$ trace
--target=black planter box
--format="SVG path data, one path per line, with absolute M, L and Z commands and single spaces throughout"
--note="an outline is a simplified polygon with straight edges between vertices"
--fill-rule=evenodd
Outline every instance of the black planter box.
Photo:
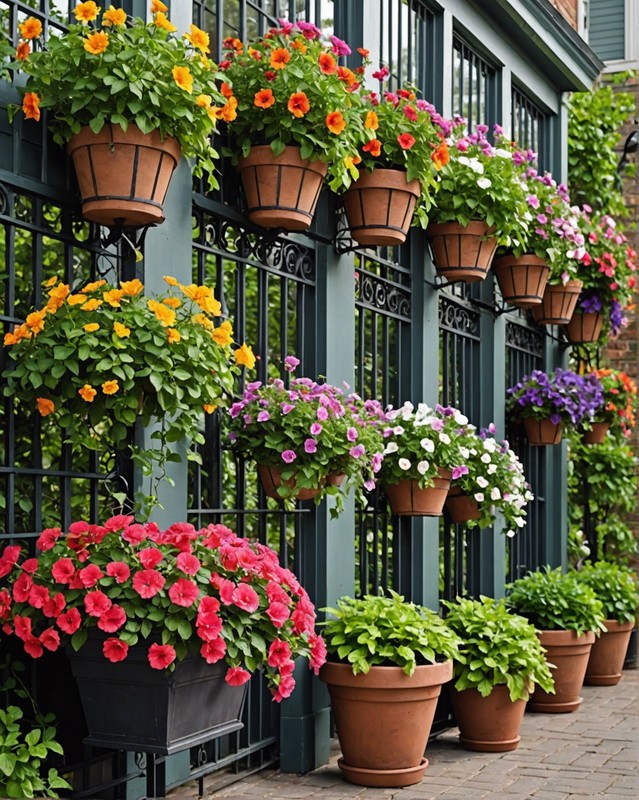
M 210 666 L 197 655 L 177 663 L 172 673 L 150 668 L 147 658 L 148 645 L 130 647 L 127 659 L 113 664 L 102 656 L 102 642 L 89 639 L 78 653 L 67 650 L 73 674 L 77 681 L 89 733 L 83 742 L 94 746 L 168 755 L 243 728 L 241 717 L 247 686 L 230 687 L 223 678 L 228 668 L 224 660 Z

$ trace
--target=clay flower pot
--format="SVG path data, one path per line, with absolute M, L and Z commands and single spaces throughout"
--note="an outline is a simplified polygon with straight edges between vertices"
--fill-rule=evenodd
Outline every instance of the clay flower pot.
M 479 519 L 481 515 L 477 501 L 472 497 L 465 494 L 457 487 L 453 486 L 450 490 L 445 502 L 445 506 L 452 522 L 456 524 L 461 524 L 473 520 Z
M 399 787 L 413 785 L 421 781 L 428 763 L 424 754 L 442 684 L 451 679 L 453 669 L 452 660 L 441 663 L 418 666 L 412 676 L 407 676 L 400 667 L 373 666 L 367 674 L 353 675 L 350 664 L 327 663 L 320 669 L 320 679 L 328 685 L 335 722 L 343 757 L 337 762 L 346 780 L 359 785 L 378 787 Z
M 574 631 L 558 630 L 554 631 L 539 631 L 538 635 L 542 645 L 546 650 L 546 658 L 551 667 L 555 684 L 555 694 L 549 694 L 537 686 L 528 703 L 528 709 L 535 712 L 550 713 L 568 713 L 577 710 L 583 700 L 579 695 L 583 684 L 591 649 L 595 639 L 595 633 L 589 632 L 578 636 Z
M 485 279 L 491 264 L 497 245 L 497 240 L 489 234 L 489 227 L 483 221 L 471 221 L 466 228 L 455 222 L 431 223 L 426 230 L 431 244 L 436 272 L 450 282 L 477 282 Z
M 117 125 L 105 125 L 97 135 L 87 126 L 69 140 L 68 150 L 73 160 L 82 199 L 82 213 L 88 220 L 107 226 L 139 227 L 164 222 L 163 205 L 173 172 L 181 157 L 181 149 L 177 140 L 170 137 L 162 140 L 157 130 L 145 135 L 134 125 L 129 125 L 126 132 Z
M 416 480 L 408 480 L 395 484 L 385 485 L 385 492 L 394 514 L 400 516 L 442 516 L 443 508 L 449 491 L 452 474 L 450 470 L 440 468 L 438 474 L 434 479 L 434 486 L 430 487 L 420 488 Z
M 541 304 L 533 307 L 532 312 L 535 320 L 540 324 L 568 325 L 573 315 L 582 289 L 582 282 L 578 280 L 570 280 L 565 285 L 561 284 L 557 285 L 549 284 L 545 288 Z
M 593 644 L 587 666 L 584 683 L 588 685 L 599 685 L 603 686 L 616 685 L 622 677 L 622 670 L 632 631 L 634 627 L 634 621 L 620 623 L 615 620 L 606 620 L 604 623 L 608 632 L 602 632 Z
M 575 344 L 596 342 L 599 338 L 602 330 L 603 322 L 603 314 L 600 312 L 586 312 L 576 309 L 570 321 L 565 327 L 565 334 L 568 341 Z
M 351 237 L 361 245 L 380 246 L 392 246 L 404 243 L 413 217 L 416 201 L 420 193 L 420 185 L 417 179 L 407 182 L 405 170 L 376 169 L 371 172 L 363 171 L 358 179 L 344 195 L 344 206 Z
M 529 417 L 523 420 L 527 438 L 530 445 L 538 446 L 553 445 L 560 443 L 562 438 L 562 423 L 553 423 L 548 419 L 538 419 Z
M 584 431 L 582 435 L 582 443 L 588 445 L 600 444 L 604 442 L 610 426 L 610 422 L 593 422 L 591 430 Z
M 259 477 L 266 495 L 273 498 L 280 500 L 282 499 L 277 492 L 277 488 L 282 485 L 281 471 L 278 467 L 265 465 L 258 465 L 257 468 Z M 323 490 L 323 485 L 316 488 L 302 488 L 298 489 L 295 495 L 296 499 L 301 501 L 313 499 L 319 495 Z M 332 473 L 327 478 L 326 482 L 330 485 L 340 486 L 343 482 L 345 478 L 345 473 Z M 293 477 L 284 483 L 289 488 L 295 488 L 295 481 Z
M 288 231 L 305 231 L 311 224 L 327 168 L 326 163 L 301 159 L 299 147 L 287 146 L 280 156 L 275 156 L 269 146 L 253 146 L 247 158 L 240 158 L 238 167 L 246 195 L 249 219 L 255 224 L 265 228 L 282 228 Z
M 493 268 L 503 299 L 507 302 L 520 308 L 527 309 L 541 303 L 550 271 L 549 267 L 543 259 L 531 254 L 527 254 L 519 257 L 509 256 L 500 257 L 494 261 Z
M 503 752 L 515 750 L 521 738 L 519 732 L 527 703 L 522 699 L 511 701 L 507 685 L 496 685 L 488 696 L 483 697 L 477 689 L 472 688 L 461 691 L 451 689 L 450 693 L 456 720 L 460 730 L 460 742 L 464 748 L 475 751 L 486 752 Z

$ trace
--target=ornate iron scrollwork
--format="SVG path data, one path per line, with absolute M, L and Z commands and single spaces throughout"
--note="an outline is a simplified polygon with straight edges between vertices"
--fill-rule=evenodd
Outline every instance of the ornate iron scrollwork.
M 508 321 L 506 325 L 506 345 L 532 355 L 532 356 L 541 358 L 543 355 L 544 334 L 531 328 Z
M 407 321 L 411 320 L 411 296 L 409 290 L 405 290 L 390 281 L 359 269 L 356 273 L 356 301 L 361 305 Z
M 479 338 L 479 333 L 480 313 L 474 310 L 450 300 L 444 295 L 440 295 L 439 310 L 439 322 L 440 328 L 448 330 L 454 333 L 474 338 Z

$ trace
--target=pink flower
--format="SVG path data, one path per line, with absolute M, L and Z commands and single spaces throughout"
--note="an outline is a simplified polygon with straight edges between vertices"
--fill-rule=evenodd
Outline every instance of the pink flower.
M 310 432 L 312 436 L 317 436 L 321 433 L 323 429 L 321 424 L 317 422 L 314 422 L 310 427 Z
M 42 656 L 44 651 L 41 643 L 39 639 L 35 636 L 31 636 L 24 640 L 24 650 L 30 657 L 34 658 L 38 658 Z
M 177 556 L 176 563 L 179 569 L 187 575 L 195 575 L 201 567 L 201 564 L 198 558 L 187 552 L 182 552 Z
M 113 604 L 98 620 L 97 627 L 101 630 L 107 633 L 114 633 L 126 623 L 127 618 L 124 610 L 119 604 Z
M 180 578 L 169 588 L 168 593 L 171 601 L 177 605 L 184 607 L 188 607 L 194 604 L 198 600 L 199 590 L 196 584 L 192 581 L 185 578 Z
M 104 576 L 98 565 L 92 564 L 78 571 L 79 577 L 84 587 L 90 588 L 96 585 L 99 580 Z
M 259 596 L 253 588 L 245 584 L 240 584 L 234 591 L 232 597 L 233 603 L 242 609 L 251 613 L 257 610 L 259 606 Z
M 49 591 L 45 586 L 35 585 L 30 590 L 28 601 L 34 608 L 41 609 L 49 599 Z
M 72 608 L 66 612 L 59 615 L 56 620 L 56 623 L 63 632 L 71 635 L 77 631 L 81 624 L 81 616 L 77 608 Z
M 25 560 L 20 567 L 24 573 L 25 572 L 29 574 L 36 574 L 38 567 L 38 558 L 31 558 Z
M 120 561 L 107 563 L 106 570 L 106 574 L 111 577 L 115 577 L 116 583 L 121 584 L 127 581 L 130 576 L 130 567 L 124 562 Z
M 258 413 L 257 418 L 257 422 L 260 423 L 268 421 L 270 418 L 270 414 L 268 411 L 264 410 Z
M 198 608 L 198 616 L 209 613 L 213 613 L 217 612 L 220 608 L 220 603 L 216 598 L 206 595 L 201 598 L 200 604 Z
M 148 533 L 144 526 L 140 524 L 131 524 L 126 527 L 122 534 L 122 538 L 130 544 L 138 544 L 148 538 Z
M 373 80 L 374 79 L 382 81 L 386 79 L 390 74 L 389 70 L 387 66 L 383 66 L 377 71 L 372 73 Z
M 103 655 L 110 661 L 114 663 L 122 661 L 127 657 L 129 645 L 125 642 L 118 638 L 108 638 L 103 645 Z
M 294 410 L 294 406 L 288 403 L 282 403 L 281 406 L 281 410 L 283 415 L 287 415 L 289 413 L 293 410 Z
M 317 442 L 312 438 L 307 438 L 304 443 L 304 449 L 306 453 L 311 454 L 315 453 L 317 450 Z
M 397 140 L 400 145 L 401 149 L 407 150 L 411 149 L 415 143 L 415 138 L 411 135 L 407 133 L 404 133 L 397 136 Z
M 57 583 L 64 584 L 69 584 L 75 572 L 73 561 L 68 557 L 61 558 L 53 565 L 51 570 L 52 576 Z
M 43 647 L 53 652 L 59 648 L 60 644 L 60 637 L 57 631 L 53 628 L 48 628 L 40 635 L 39 640 Z
M 323 639 L 319 634 L 311 633 L 308 638 L 309 644 L 310 644 L 311 656 L 309 662 L 309 667 L 313 670 L 315 675 L 318 675 L 320 667 L 326 662 L 327 651 L 325 643 Z
M 0 591 L 0 620 L 4 620 L 8 618 L 10 614 L 11 604 L 11 597 L 9 593 L 5 588 Z
M 36 548 L 40 551 L 44 552 L 53 548 L 57 540 L 61 534 L 61 528 L 48 528 L 41 533 L 36 542 Z
M 49 599 L 43 604 L 42 609 L 43 615 L 48 618 L 53 618 L 58 617 L 63 610 L 66 604 L 66 600 L 62 592 L 49 597 Z
M 108 596 L 99 590 L 87 593 L 84 599 L 84 604 L 86 612 L 91 616 L 100 617 L 110 609 L 112 605 L 112 601 L 108 597 Z
M 358 437 L 358 433 L 356 429 L 354 427 L 350 427 L 347 432 L 347 437 L 348 441 L 352 442 L 356 441 Z
M 32 622 L 30 617 L 24 617 L 15 615 L 14 624 L 15 635 L 20 639 L 25 640 L 32 635 Z
M 291 674 L 283 673 L 285 674 L 280 674 L 280 681 L 277 690 L 273 690 L 273 698 L 275 702 L 279 702 L 283 699 L 290 697 L 295 687 L 295 680 Z
M 290 356 L 285 357 L 284 362 L 284 369 L 289 372 L 294 372 L 300 362 L 300 360 L 294 356 Z
M 272 667 L 280 667 L 282 664 L 291 660 L 291 652 L 290 645 L 286 642 L 276 638 L 271 644 L 269 648 L 268 659 L 267 663 Z
M 165 583 L 165 579 L 161 574 L 154 570 L 147 569 L 136 572 L 133 576 L 132 585 L 136 592 L 144 599 L 148 599 L 156 595 L 163 587 Z
M 116 531 L 126 527 L 130 525 L 135 521 L 133 516 L 120 515 L 116 515 L 111 518 L 104 523 L 104 527 L 109 531 Z
M 163 559 L 163 555 L 161 551 L 156 548 L 149 547 L 139 551 L 138 555 L 141 563 L 147 570 L 153 570 Z
M 318 420 L 323 421 L 324 421 L 329 418 L 327 417 L 329 416 L 328 412 L 326 408 L 322 406 L 320 406 L 317 411 L 316 415 Z
M 289 596 L 282 588 L 279 584 L 273 581 L 269 581 L 266 590 L 268 599 L 270 603 L 276 602 L 288 605 L 292 602 Z
M 414 107 L 410 105 L 406 105 L 403 110 L 404 113 L 407 118 L 412 121 L 416 121 L 418 118 L 417 112 Z
M 214 612 L 210 612 L 201 614 L 198 612 L 196 623 L 198 637 L 204 641 L 211 641 L 220 635 L 223 626 L 222 619 Z
M 246 683 L 251 677 L 250 673 L 238 666 L 234 666 L 229 668 L 225 676 L 225 681 L 231 686 L 240 686 Z
M 223 579 L 220 583 L 218 587 L 219 592 L 221 601 L 226 605 L 230 605 L 233 601 L 233 594 L 235 590 L 236 586 L 234 582 L 227 579 Z
M 217 636 L 217 638 L 204 642 L 200 649 L 200 653 L 207 663 L 213 664 L 220 660 L 224 657 L 226 650 L 226 644 L 223 638 Z
M 284 451 L 281 455 L 282 460 L 286 463 L 289 464 L 296 460 L 297 457 L 294 451 L 289 449 Z
M 23 572 L 16 580 L 13 586 L 12 593 L 14 601 L 19 602 L 27 602 L 34 584 L 33 579 L 27 574 Z
M 266 611 L 268 617 L 276 628 L 282 628 L 286 621 L 289 619 L 290 615 L 289 606 L 283 603 L 275 601 L 270 604 Z
M 354 458 L 358 458 L 363 455 L 364 455 L 365 451 L 365 447 L 361 444 L 353 447 L 349 450 L 349 455 Z
M 175 660 L 176 656 L 175 650 L 172 646 L 167 644 L 162 645 L 155 643 L 149 647 L 148 654 L 148 659 L 150 666 L 154 669 L 162 670 L 169 666 Z

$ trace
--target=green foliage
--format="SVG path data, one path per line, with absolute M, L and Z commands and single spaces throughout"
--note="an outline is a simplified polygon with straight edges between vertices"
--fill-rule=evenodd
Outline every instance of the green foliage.
M 509 594 L 506 599 L 507 606 L 528 619 L 538 630 L 570 630 L 579 635 L 590 631 L 597 632 L 603 628 L 603 606 L 589 587 L 578 581 L 574 571 L 562 575 L 560 568 L 552 569 L 548 565 L 540 571 L 532 572 L 508 585 Z
M 597 543 L 597 550 L 596 557 L 600 560 L 606 560 L 614 563 L 627 565 L 630 560 L 634 560 L 638 551 L 639 544 L 633 530 L 629 526 L 617 513 L 611 513 L 604 521 L 598 522 L 595 526 L 595 536 Z
M 443 602 L 448 609 L 445 622 L 462 641 L 459 654 L 454 661 L 455 688 L 459 691 L 475 687 L 483 697 L 490 695 L 494 686 L 505 684 L 508 688 L 511 700 L 528 700 L 536 682 L 547 692 L 554 691 L 554 681 L 546 660 L 535 628 L 523 617 L 509 612 L 504 601 L 481 596 L 479 600 L 457 598 L 456 602 Z
M 583 584 L 591 588 L 602 603 L 605 619 L 615 620 L 620 623 L 630 622 L 635 619 L 639 605 L 639 595 L 637 591 L 637 574 L 630 569 L 605 561 L 599 561 L 595 563 L 585 563 L 576 574 L 578 580 Z
M 429 609 L 404 601 L 403 597 L 392 591 L 390 597 L 368 595 L 360 599 L 344 597 L 337 601 L 337 608 L 323 609 L 334 616 L 322 623 L 327 652 L 341 662 L 352 664 L 353 674 L 368 673 L 372 666 L 399 666 L 408 675 L 413 675 L 416 666 L 457 657 L 460 640 L 439 616 Z

